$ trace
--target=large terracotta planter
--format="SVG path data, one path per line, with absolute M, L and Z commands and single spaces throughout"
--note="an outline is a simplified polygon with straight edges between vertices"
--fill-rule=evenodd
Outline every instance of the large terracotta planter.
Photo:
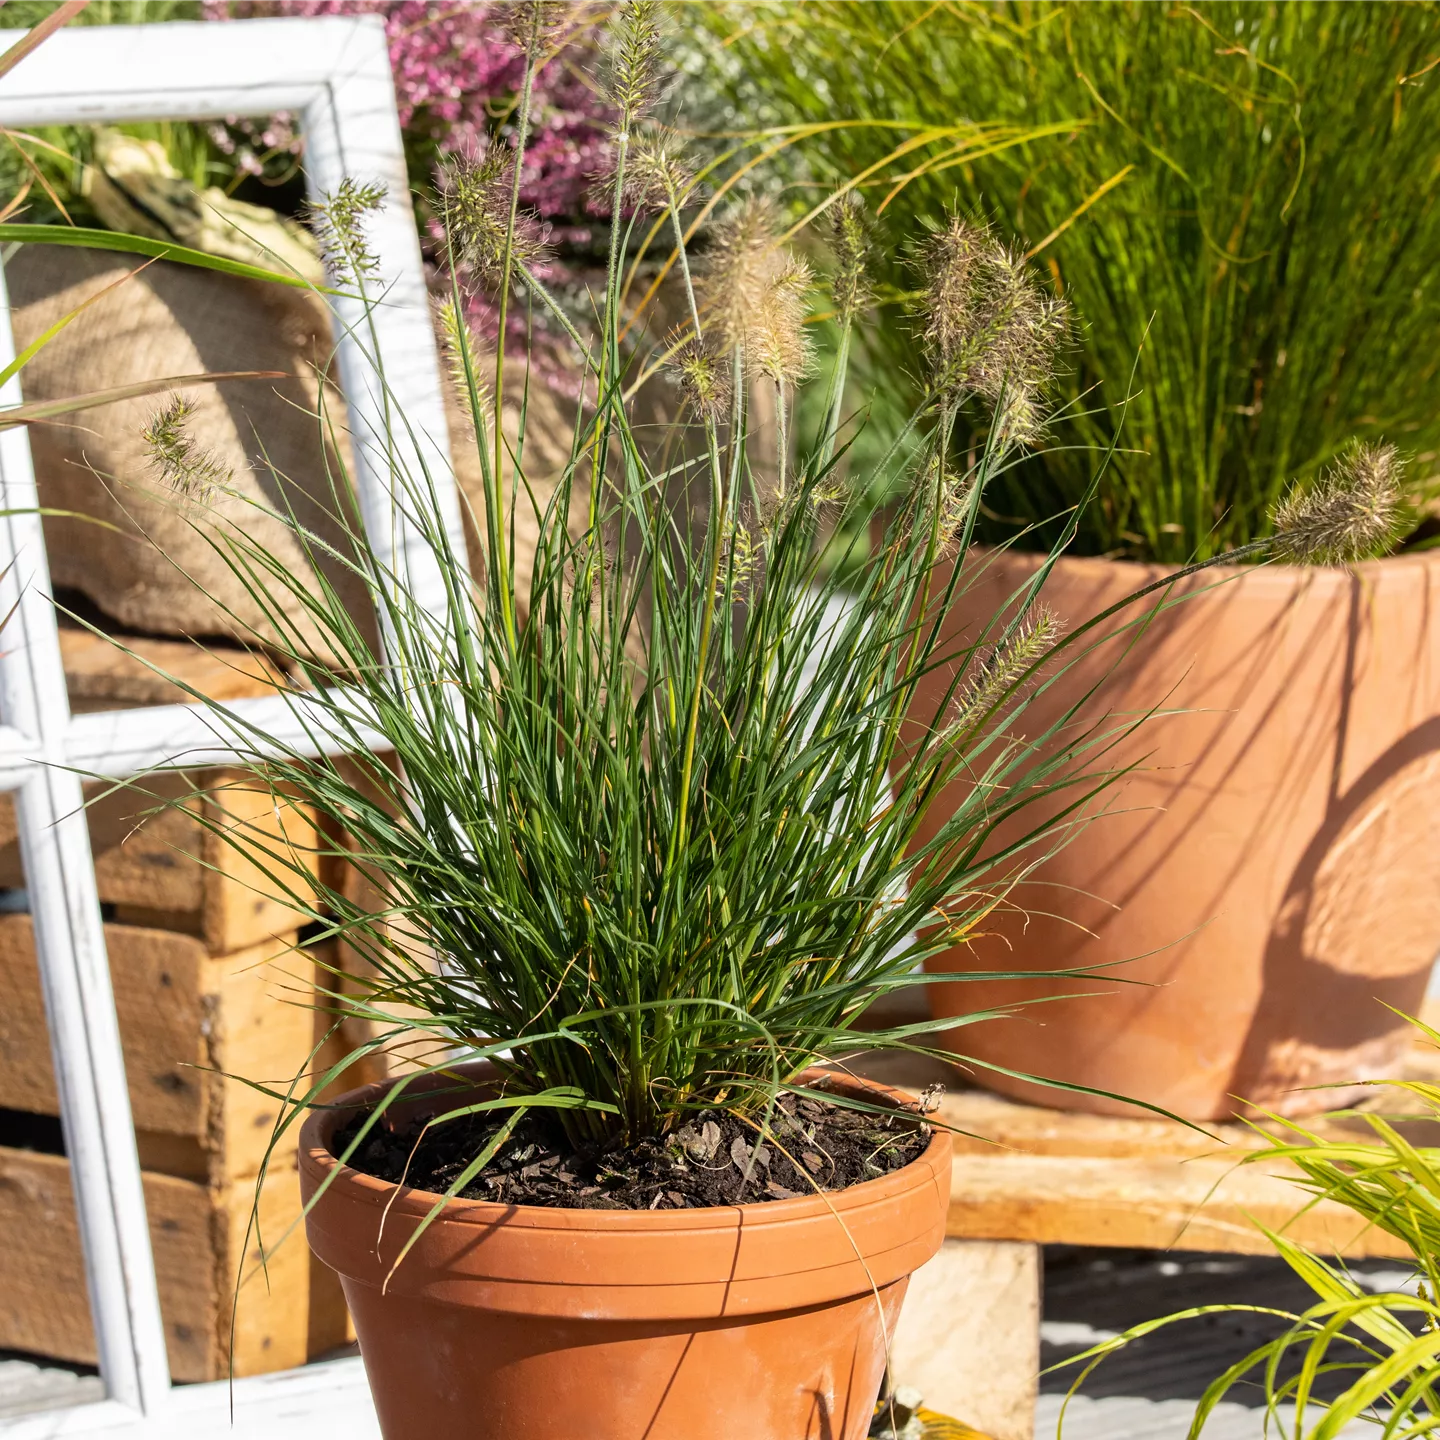
M 1103 682 L 1089 715 L 1131 716 L 1164 709 L 1105 757 L 1105 765 L 1140 767 L 1107 798 L 1107 812 L 1054 857 L 1012 898 L 1031 913 L 995 916 L 985 936 L 934 961 L 935 970 L 1029 970 L 1059 966 L 1115 966 L 1083 981 L 971 982 L 929 987 L 938 1014 L 957 1014 L 1043 994 L 1090 993 L 949 1033 L 954 1048 L 984 1061 L 1139 1098 L 1200 1120 L 1235 1113 L 1237 1096 L 1294 1115 L 1337 1106 L 1337 1092 L 1300 1089 L 1396 1073 L 1408 1029 L 1385 1005 L 1416 1012 L 1440 939 L 1440 560 L 1424 553 L 1342 569 L 1278 566 L 1203 574 L 1185 583 L 1192 597 L 1160 614 L 1144 631 L 1100 647 L 1038 700 L 1016 729 L 1034 734 L 1089 683 Z M 1129 563 L 1062 558 L 1045 588 L 1046 602 L 1072 627 L 1164 571 Z M 948 616 L 951 635 L 973 635 L 1040 562 L 1034 555 L 973 556 L 973 583 Z M 981 1083 L 1046 1104 L 1119 1113 L 1124 1106 L 977 1071 Z
M 452 1201 L 381 1290 L 396 1254 L 436 1200 L 337 1165 L 329 1141 L 348 1111 L 330 1108 L 309 1117 L 300 1144 L 302 1187 L 308 1200 L 327 1173 L 340 1171 L 306 1221 L 316 1256 L 341 1274 L 385 1440 L 762 1440 L 860 1440 L 866 1433 L 882 1376 L 885 1352 L 911 1272 L 940 1249 L 949 1194 L 950 1139 L 939 1130 L 921 1157 L 901 1171 L 832 1195 L 727 1208 L 667 1212 L 590 1211 Z M 374 1102 L 382 1085 L 354 1091 L 340 1104 Z

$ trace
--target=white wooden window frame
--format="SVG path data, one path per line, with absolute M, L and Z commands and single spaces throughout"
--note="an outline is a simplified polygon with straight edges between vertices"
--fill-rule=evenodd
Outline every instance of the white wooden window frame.
M 95 1435 L 111 1440 L 182 1440 L 215 1432 L 275 1440 L 341 1431 L 362 1440 L 379 1434 L 360 1360 L 342 1360 L 234 1382 L 171 1387 L 152 1251 L 80 782 L 81 773 L 124 779 L 182 758 L 188 766 L 226 763 L 237 754 L 222 723 L 198 706 L 70 715 L 28 439 L 21 426 L 0 432 L 0 615 L 12 612 L 0 641 L 0 789 L 13 791 L 101 1372 L 108 1396 L 101 1402 L 0 1421 L 0 1435 L 12 1440 Z M 312 197 L 333 190 L 346 176 L 385 184 L 389 201 L 369 227 L 384 296 L 371 321 L 393 404 L 404 412 L 442 490 L 448 528 L 463 555 L 459 505 L 449 475 L 441 384 L 382 25 L 377 17 L 298 18 L 69 29 L 54 36 L 0 81 L 0 125 L 12 127 L 139 120 L 202 120 L 288 111 L 301 116 L 307 183 Z M 359 301 L 336 302 L 341 384 L 347 399 L 362 512 L 373 544 L 394 559 L 425 604 L 442 604 L 435 556 L 396 516 L 388 467 L 379 462 L 380 400 L 371 363 L 346 330 L 363 319 Z M 299 744 L 304 732 L 285 700 L 238 701 L 232 710 Z M 0 367 L 15 356 L 8 297 L 0 274 Z M 21 402 L 18 375 L 0 391 L 0 407 Z M 0 50 L 21 32 L 0 32 Z

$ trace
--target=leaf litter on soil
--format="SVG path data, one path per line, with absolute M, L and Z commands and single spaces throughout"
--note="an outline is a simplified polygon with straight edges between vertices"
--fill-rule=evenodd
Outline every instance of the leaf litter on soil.
M 503 1203 L 568 1208 L 650 1210 L 699 1208 L 781 1200 L 840 1190 L 896 1171 L 915 1160 L 929 1143 L 930 1129 L 917 1111 L 863 1112 L 783 1091 L 762 1136 L 763 1115 L 752 1120 L 718 1109 L 702 1110 L 667 1136 L 646 1139 L 624 1149 L 577 1151 L 541 1111 L 525 1116 L 485 1169 L 459 1192 L 462 1197 Z M 383 1118 L 347 1163 L 379 1179 L 442 1195 L 500 1127 L 493 1113 L 462 1117 L 422 1134 L 423 1115 L 389 1127 Z M 365 1118 L 362 1112 L 336 1131 L 332 1148 L 341 1154 Z

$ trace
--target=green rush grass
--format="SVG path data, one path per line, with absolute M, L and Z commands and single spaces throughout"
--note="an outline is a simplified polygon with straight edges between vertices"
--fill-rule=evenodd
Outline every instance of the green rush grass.
M 856 181 L 895 242 L 877 280 L 892 301 L 914 288 L 900 256 L 936 213 L 952 203 L 1014 231 L 1077 314 L 1075 343 L 1050 443 L 992 487 L 981 532 L 993 540 L 1041 521 L 1022 543 L 1046 544 L 1087 489 L 1092 445 L 1120 430 L 1120 446 L 1096 501 L 1080 514 L 1078 550 L 1176 563 L 1211 556 L 1264 532 L 1282 487 L 1317 476 L 1353 437 L 1394 442 L 1412 459 L 1413 489 L 1424 499 L 1440 468 L 1440 18 L 1435 4 L 1194 3 L 853 3 L 807 2 L 687 8 L 692 25 L 726 59 L 736 127 L 816 126 L 785 153 L 800 158 L 791 179 L 824 190 Z M 910 319 L 892 303 L 865 372 L 868 386 L 916 394 Z
M 314 564 L 294 569 L 253 539 L 253 526 L 202 504 L 223 475 L 187 476 L 183 405 L 162 406 L 152 427 L 157 475 L 263 617 L 253 628 L 230 616 L 290 677 L 277 692 L 308 734 L 323 730 L 346 759 L 318 759 L 180 683 L 282 805 L 304 802 L 323 824 L 320 853 L 294 851 L 265 830 L 215 822 L 216 837 L 245 853 L 336 948 L 323 1007 L 335 1022 L 364 1021 L 372 1033 L 323 1072 L 279 1087 L 278 1139 L 356 1059 L 400 1051 L 425 1075 L 488 1056 L 503 1077 L 499 1094 L 449 1114 L 494 1110 L 502 1130 L 530 1108 L 550 1108 L 575 1145 L 614 1146 L 668 1132 L 693 1110 L 714 1105 L 756 1116 L 810 1065 L 884 1049 L 933 1053 L 932 1034 L 994 1017 L 987 1012 L 870 1030 L 859 1023 L 877 998 L 927 981 L 919 962 L 958 943 L 1052 850 L 1074 838 L 1117 777 L 1105 752 L 1140 719 L 1088 713 L 1082 693 L 1043 735 L 1018 739 L 1015 718 L 1092 646 L 1166 602 L 1162 580 L 1063 635 L 1042 604 L 1046 575 L 1078 528 L 1110 452 L 1093 453 L 1092 478 L 1045 566 L 961 640 L 942 639 L 943 619 L 984 560 L 970 551 L 983 508 L 1041 418 L 1064 315 L 1022 256 L 990 230 L 940 212 L 921 270 L 927 374 L 890 448 L 840 478 L 858 426 L 845 405 L 846 360 L 868 328 L 870 243 L 864 213 L 836 204 L 828 262 L 835 359 L 816 367 L 811 319 L 816 277 L 774 231 L 775 212 L 756 202 L 730 208 L 709 232 L 705 272 L 692 273 L 684 235 L 697 184 L 670 137 L 650 129 L 641 110 L 654 85 L 656 9 L 638 2 L 619 11 L 610 89 L 620 112 L 611 185 L 616 211 L 673 236 L 680 331 L 634 349 L 622 295 L 631 240 L 618 226 L 594 327 L 582 334 L 543 284 L 541 237 L 517 203 L 532 73 L 547 61 L 546 7 L 525 8 L 527 66 L 514 155 L 449 173 L 435 202 L 450 238 L 507 303 L 550 310 L 572 343 L 585 390 L 560 474 L 538 476 L 527 461 L 526 370 L 474 342 L 457 288 L 447 308 L 448 355 L 484 480 L 473 572 L 445 524 L 447 475 L 424 470 L 397 407 L 370 446 L 419 554 L 434 562 L 444 593 L 428 608 L 362 524 L 349 475 L 332 473 L 330 501 L 347 543 L 330 549 L 282 505 L 277 513 Z M 1288 508 L 1288 534 L 1339 555 L 1387 520 L 1394 468 L 1386 458 L 1342 468 L 1321 499 Z M 374 284 L 365 224 L 381 193 L 358 177 L 338 188 L 316 215 L 336 287 L 365 296 Z M 666 369 L 684 403 L 659 429 L 635 423 L 641 376 Z M 347 568 L 369 597 L 374 617 L 352 614 L 322 576 Z M 369 323 L 352 327 L 377 395 L 387 382 Z M 380 900 L 364 906 L 329 861 L 363 871 Z M 539 537 L 527 582 L 517 545 L 517 515 Z M 848 528 L 857 556 L 828 564 L 825 537 Z M 938 672 L 948 683 L 934 707 L 917 706 L 920 684 Z M 415 1075 L 401 1078 L 351 1142 L 356 1145 Z M 79 243 L 76 231 L 28 228 L 22 238 Z M 500 1141 L 493 1137 L 451 1187 L 466 1185 Z M 818 405 L 797 403 L 808 382 L 821 388 Z M 274 473 L 272 493 L 293 495 L 293 481 Z M 970 458 L 954 435 L 966 416 Z

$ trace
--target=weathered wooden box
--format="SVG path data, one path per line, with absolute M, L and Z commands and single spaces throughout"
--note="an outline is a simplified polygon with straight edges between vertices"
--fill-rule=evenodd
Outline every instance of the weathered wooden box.
M 336 1277 L 311 1259 L 302 1233 L 294 1233 L 260 1276 L 257 1236 L 272 1245 L 300 1215 L 295 1131 L 270 1146 L 278 1103 L 243 1080 L 284 1085 L 306 1065 L 326 1022 L 313 1011 L 316 960 L 300 943 L 302 916 L 202 822 L 241 823 L 308 854 L 317 844 L 311 817 L 223 770 L 146 782 L 153 799 L 122 790 L 105 794 L 88 810 L 105 930 L 172 1373 L 181 1381 L 217 1379 L 237 1375 L 288 1368 L 347 1342 L 347 1320 Z M 96 1357 L 30 916 L 10 912 L 0 918 L 0 1205 L 0 1347 L 84 1363 Z M 77 710 L 178 702 L 186 697 L 148 667 L 82 630 L 62 631 L 71 701 Z M 263 694 L 273 683 L 262 662 L 237 650 L 231 664 L 180 642 L 134 640 L 127 645 L 215 699 Z M 0 799 L 0 890 L 23 887 L 11 801 Z M 185 808 L 151 812 L 160 797 L 192 795 Z

